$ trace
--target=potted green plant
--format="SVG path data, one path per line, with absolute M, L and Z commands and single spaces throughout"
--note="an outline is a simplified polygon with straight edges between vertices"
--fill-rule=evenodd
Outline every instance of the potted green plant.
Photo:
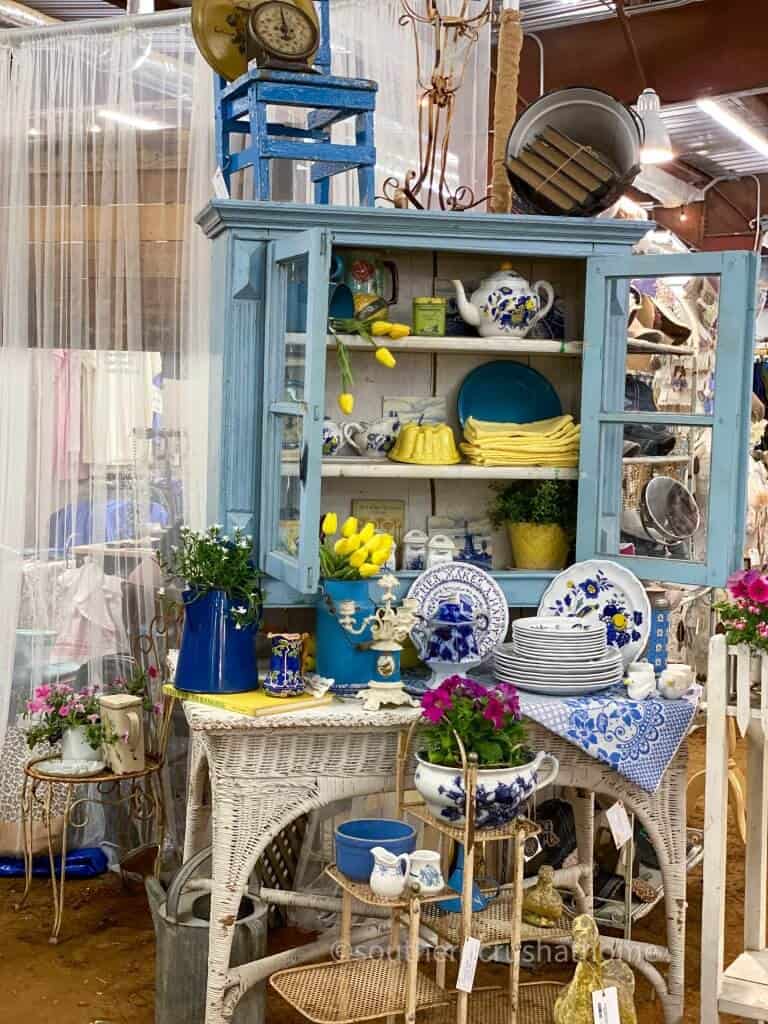
M 482 829 L 502 826 L 518 815 L 521 805 L 539 789 L 553 781 L 559 769 L 557 759 L 542 751 L 536 755 L 528 748 L 526 730 L 522 722 L 518 694 L 514 686 L 504 683 L 489 688 L 471 679 L 455 675 L 443 681 L 439 687 L 426 693 L 422 699 L 423 730 L 419 733 L 423 745 L 416 756 L 415 785 L 433 816 L 445 823 L 459 825 L 465 821 L 466 793 L 464 788 L 462 746 L 467 753 L 476 753 L 479 765 L 477 788 L 475 796 L 476 826 Z
M 565 568 L 575 529 L 576 515 L 576 488 L 574 482 L 554 480 L 528 481 L 492 485 L 494 495 L 489 506 L 489 516 L 495 527 L 506 526 L 515 567 L 520 569 L 541 570 L 557 570 Z

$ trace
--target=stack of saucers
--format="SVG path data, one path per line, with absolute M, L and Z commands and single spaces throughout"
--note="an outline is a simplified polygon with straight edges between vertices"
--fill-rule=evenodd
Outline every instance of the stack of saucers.
M 513 642 L 501 645 L 494 651 L 494 673 L 497 680 L 514 684 L 520 690 L 550 695 L 573 696 L 602 690 L 621 682 L 623 675 L 623 661 L 620 651 L 607 647 L 606 626 L 601 623 L 585 623 L 578 619 L 559 617 L 536 617 L 516 620 L 513 624 Z

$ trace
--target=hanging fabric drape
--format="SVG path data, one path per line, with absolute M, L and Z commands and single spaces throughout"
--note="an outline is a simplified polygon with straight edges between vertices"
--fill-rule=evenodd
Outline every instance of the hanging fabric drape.
M 195 49 L 187 22 L 153 28 L 117 18 L 110 31 L 44 31 L 0 44 L 0 386 L 0 744 L 0 854 L 18 848 L 16 795 L 26 748 L 19 717 L 35 685 L 57 679 L 77 686 L 108 682 L 110 667 L 131 654 L 131 639 L 146 630 L 157 609 L 157 591 L 138 570 L 164 533 L 182 519 L 199 526 L 204 521 L 208 344 L 207 313 L 209 246 L 192 219 L 210 196 L 213 166 L 211 77 Z
M 419 166 L 418 104 L 421 93 L 417 78 L 416 57 L 411 29 L 398 24 L 402 9 L 400 0 L 331 0 L 332 73 L 346 77 L 367 78 L 379 83 L 375 123 L 377 159 L 376 172 L 376 194 L 382 196 L 382 186 L 388 177 L 403 179 L 406 172 Z M 472 53 L 455 107 L 448 160 L 448 184 L 453 192 L 459 184 L 468 185 L 479 198 L 487 192 L 487 156 L 489 83 L 491 52 L 491 27 L 486 25 Z M 309 163 L 297 162 L 273 169 L 273 198 L 311 203 L 313 195 Z M 357 177 L 353 174 L 339 174 L 332 179 L 331 200 L 334 204 L 358 205 Z M 276 108 L 271 111 L 271 119 L 303 123 L 304 112 Z M 354 123 L 350 121 L 336 127 L 334 140 L 354 142 Z M 434 41 L 427 25 L 420 28 L 424 53 L 430 60 Z M 449 14 L 460 8 L 459 0 L 441 0 L 441 5 Z M 238 183 L 236 196 L 250 197 L 249 181 Z

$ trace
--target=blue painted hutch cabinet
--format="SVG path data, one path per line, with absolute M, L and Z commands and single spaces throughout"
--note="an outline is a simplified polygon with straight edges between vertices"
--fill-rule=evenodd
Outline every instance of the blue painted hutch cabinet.
M 719 586 L 741 562 L 745 508 L 757 260 L 752 253 L 736 252 L 674 256 L 633 255 L 632 246 L 649 228 L 643 222 L 344 208 L 220 200 L 212 202 L 197 219 L 213 244 L 210 518 L 255 534 L 270 604 L 312 604 L 319 588 L 319 520 L 322 510 L 347 515 L 354 499 L 403 501 L 405 528 L 425 529 L 428 516 L 484 517 L 493 481 L 550 477 L 578 479 L 577 559 L 604 557 L 623 563 L 646 581 Z M 453 335 L 388 342 L 399 363 L 392 371 L 375 362 L 371 348 L 351 339 L 357 422 L 380 418 L 383 400 L 417 396 L 442 399 L 458 438 L 456 399 L 461 380 L 476 366 L 495 359 L 520 360 L 540 371 L 554 386 L 564 407 L 582 426 L 579 470 L 412 466 L 350 454 L 323 459 L 323 420 L 340 420 L 336 397 L 341 389 L 334 350 L 327 337 L 330 268 L 363 249 L 398 265 L 401 290 L 388 319 L 410 323 L 413 297 L 452 294 L 451 280 L 462 279 L 468 291 L 506 260 L 528 281 L 549 280 L 558 294 L 565 341 L 503 340 Z M 702 323 L 695 340 L 665 348 L 627 335 L 628 312 L 638 296 L 656 294 L 660 281 L 683 300 Z M 672 546 L 660 544 L 636 494 L 652 475 L 675 476 L 696 494 L 701 520 L 690 540 Z M 494 534 L 494 570 L 512 606 L 535 606 L 553 573 L 511 569 L 505 533 Z M 668 439 L 653 455 L 626 445 L 644 431 Z M 631 390 L 651 398 L 632 402 Z

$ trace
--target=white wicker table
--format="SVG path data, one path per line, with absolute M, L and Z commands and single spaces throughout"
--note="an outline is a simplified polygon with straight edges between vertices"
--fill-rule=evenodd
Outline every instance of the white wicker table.
M 227 1024 L 241 993 L 238 978 L 228 970 L 230 950 L 241 895 L 259 857 L 284 827 L 302 814 L 345 798 L 393 791 L 399 733 L 419 713 L 412 709 L 366 712 L 356 705 L 340 703 L 310 711 L 253 719 L 185 701 L 184 709 L 192 735 L 192 746 L 184 860 L 211 842 L 213 847 L 211 916 L 205 1024 Z M 576 788 L 575 810 L 579 861 L 591 863 L 593 835 L 593 796 L 596 792 L 623 801 L 628 811 L 635 812 L 656 850 L 664 882 L 667 924 L 667 949 L 615 940 L 615 948 L 642 961 L 641 971 L 653 982 L 664 1006 L 666 1024 L 681 1024 L 683 1011 L 686 890 L 685 847 L 686 827 L 685 795 L 687 751 L 684 743 L 655 794 L 649 794 L 571 744 L 539 726 L 529 726 L 533 746 L 551 751 L 560 761 L 558 784 Z M 209 812 L 204 806 L 206 776 L 211 786 L 210 841 L 207 832 Z M 669 963 L 665 980 L 649 960 Z

